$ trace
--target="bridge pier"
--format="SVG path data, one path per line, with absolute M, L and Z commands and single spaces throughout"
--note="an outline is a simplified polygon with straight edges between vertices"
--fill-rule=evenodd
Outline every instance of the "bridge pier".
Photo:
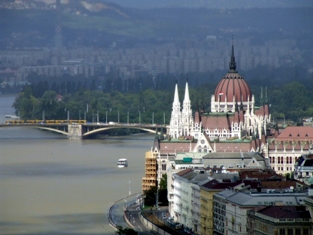
M 69 124 L 68 127 L 68 138 L 71 139 L 82 139 L 82 125 L 78 124 L 74 123 L 76 124 Z

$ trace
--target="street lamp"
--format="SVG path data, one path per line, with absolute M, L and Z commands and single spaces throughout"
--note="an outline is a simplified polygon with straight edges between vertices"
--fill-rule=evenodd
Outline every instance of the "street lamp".
M 154 123 L 154 111 L 152 114 L 152 126 Z
M 120 122 L 119 109 L 118 111 L 118 124 Z
M 139 124 L 141 124 L 141 112 L 139 111 L 138 110 L 139 114 Z
M 129 124 L 129 110 L 127 113 L 127 124 Z
M 131 195 L 131 191 L 130 186 L 131 181 L 129 181 L 129 197 Z
M 108 111 L 106 111 L 106 125 L 107 123 L 107 119 Z

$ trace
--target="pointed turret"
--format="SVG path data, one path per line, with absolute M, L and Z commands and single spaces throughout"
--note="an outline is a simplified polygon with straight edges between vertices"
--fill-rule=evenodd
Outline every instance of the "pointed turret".
M 183 103 L 182 114 L 182 134 L 186 136 L 189 135 L 190 135 L 190 130 L 192 129 L 193 121 L 192 115 L 191 104 L 189 94 L 188 79 L 186 79 L 185 95 Z
M 264 103 L 263 102 L 263 87 L 261 87 L 260 101 L 260 105 L 261 107 Z
M 176 82 L 174 95 L 174 99 L 172 107 L 172 111 L 171 116 L 169 133 L 172 137 L 176 138 L 180 136 L 181 134 L 181 128 L 180 130 L 181 122 L 181 109 L 179 99 L 178 89 L 177 80 Z
M 236 68 L 236 63 L 234 53 L 234 45 L 232 40 L 232 45 L 231 58 L 229 64 L 229 73 L 237 73 Z
M 180 105 L 179 99 L 178 88 L 177 81 L 176 79 L 175 91 L 174 96 L 173 107 L 174 105 L 175 104 L 179 104 Z
M 188 83 L 188 79 L 186 80 L 185 95 L 183 103 L 184 103 L 184 104 L 188 102 L 190 104 L 189 90 Z

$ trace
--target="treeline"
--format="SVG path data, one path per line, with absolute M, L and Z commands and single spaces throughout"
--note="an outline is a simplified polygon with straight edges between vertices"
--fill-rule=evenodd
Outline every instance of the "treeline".
M 17 115 L 24 119 L 41 119 L 44 113 L 46 119 L 66 119 L 69 113 L 71 119 L 86 119 L 90 121 L 106 122 L 106 121 L 138 123 L 154 123 L 158 124 L 169 123 L 173 100 L 175 83 L 178 82 L 180 102 L 183 102 L 186 80 L 189 76 L 188 82 L 190 91 L 190 97 L 193 111 L 203 110 L 209 113 L 211 97 L 214 92 L 216 85 L 223 75 L 214 74 L 189 74 L 185 76 L 177 76 L 166 75 L 124 80 L 107 77 L 103 79 L 96 78 L 88 79 L 81 77 L 64 77 L 51 79 L 45 78 L 31 79 L 32 84 L 24 87 L 13 105 Z M 303 117 L 313 117 L 313 94 L 309 91 L 313 90 L 313 82 L 312 77 L 308 75 L 303 78 L 297 78 L 297 83 L 290 78 L 280 81 L 266 75 L 262 78 L 248 73 L 247 77 L 251 77 L 247 82 L 251 88 L 256 100 L 256 107 L 265 102 L 269 103 L 273 119 L 288 119 L 299 123 Z

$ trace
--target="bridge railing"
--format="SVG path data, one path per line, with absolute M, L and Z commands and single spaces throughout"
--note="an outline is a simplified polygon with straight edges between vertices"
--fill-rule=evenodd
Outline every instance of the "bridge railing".
M 86 120 L 8 120 L 7 119 L 6 124 L 65 124 L 67 123 L 72 124 L 70 123 L 85 124 L 86 122 Z

